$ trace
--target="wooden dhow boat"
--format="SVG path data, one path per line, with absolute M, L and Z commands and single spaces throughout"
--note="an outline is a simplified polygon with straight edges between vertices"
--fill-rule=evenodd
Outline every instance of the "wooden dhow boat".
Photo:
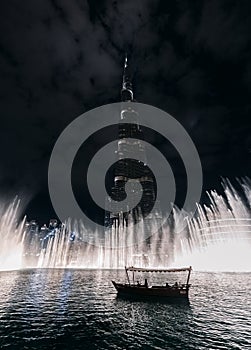
M 161 269 L 151 268 L 141 268 L 130 266 L 132 267 L 125 267 L 125 271 L 128 283 L 119 283 L 112 281 L 113 284 L 117 291 L 118 296 L 151 298 L 188 298 L 188 295 L 190 286 L 189 282 L 192 269 L 192 266 L 180 268 Z M 177 280 L 174 284 L 170 284 L 167 282 L 163 285 L 149 285 L 148 281 L 146 277 L 143 285 L 138 282 L 135 283 L 135 273 L 139 273 L 169 273 L 188 272 L 187 278 L 185 284 L 178 283 Z M 130 280 L 129 276 L 129 272 L 132 272 L 132 279 Z

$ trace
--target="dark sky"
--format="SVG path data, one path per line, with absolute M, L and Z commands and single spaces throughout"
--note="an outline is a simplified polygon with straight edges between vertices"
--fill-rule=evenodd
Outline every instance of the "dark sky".
M 170 113 L 186 128 L 198 149 L 202 162 L 204 177 L 204 189 L 217 188 L 221 177 L 251 176 L 250 160 L 251 152 L 250 115 L 251 55 L 251 5 L 249 0 L 228 0 L 146 1 L 128 0 L 124 1 L 46 0 L 2 0 L 0 4 L 0 91 L 1 116 L 0 139 L 0 196 L 24 195 L 32 200 L 27 209 L 28 216 L 44 220 L 52 214 L 47 188 L 47 173 L 50 154 L 57 138 L 66 126 L 79 115 L 92 108 L 105 104 L 119 101 L 123 59 L 126 50 L 130 54 L 133 67 L 133 82 L 137 101 L 153 105 Z

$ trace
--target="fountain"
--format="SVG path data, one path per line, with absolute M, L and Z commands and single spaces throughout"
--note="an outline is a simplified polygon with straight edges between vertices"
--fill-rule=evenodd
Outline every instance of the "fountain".
M 243 194 L 243 199 L 228 180 L 223 180 L 222 184 L 224 189 L 225 197 L 218 195 L 216 191 L 211 191 L 207 194 L 210 200 L 210 206 L 202 205 L 198 205 L 198 212 L 196 216 L 190 220 L 186 218 L 188 220 L 187 233 L 176 238 L 176 255 L 175 260 L 176 264 L 189 264 L 193 265 L 194 269 L 209 271 L 251 271 L 250 249 L 251 247 L 251 217 L 250 212 L 251 200 L 251 184 L 250 179 L 245 179 L 240 183 Z M 176 215 L 179 216 L 179 211 Z
M 199 204 L 197 214 L 192 217 L 175 207 L 173 213 L 160 233 L 154 235 L 148 239 L 143 239 L 144 229 L 143 220 L 141 230 L 137 230 L 139 235 L 137 244 L 132 244 L 136 233 L 131 222 L 127 227 L 113 227 L 109 234 L 105 235 L 103 245 L 99 242 L 100 232 L 91 232 L 82 225 L 78 225 L 70 219 L 60 227 L 56 228 L 42 239 L 37 232 L 27 232 L 25 218 L 18 224 L 18 219 L 20 211 L 20 202 L 16 199 L 7 207 L 2 206 L 1 210 L 0 229 L 1 238 L 0 251 L 0 270 L 33 267 L 48 268 L 122 268 L 126 265 L 164 267 L 173 265 L 192 265 L 195 270 L 218 271 L 251 271 L 250 251 L 251 245 L 251 217 L 250 213 L 251 183 L 249 178 L 241 181 L 242 198 L 228 180 L 223 180 L 224 196 L 220 195 L 215 191 L 208 191 L 209 205 Z M 181 220 L 187 220 L 187 227 L 179 233 L 179 227 Z M 151 224 L 154 232 L 155 223 L 153 219 Z
M 9 206 L 1 205 L 0 208 L 0 270 L 5 270 L 18 269 L 22 267 L 23 260 L 24 246 L 24 239 L 25 217 L 19 224 L 20 210 L 20 201 L 16 197 L 13 202 Z

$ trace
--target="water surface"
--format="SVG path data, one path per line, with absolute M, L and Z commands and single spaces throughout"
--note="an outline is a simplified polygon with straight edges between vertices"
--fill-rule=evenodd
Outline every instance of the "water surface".
M 193 272 L 191 279 L 190 304 L 172 304 L 157 302 L 133 302 L 116 298 L 116 293 L 110 281 L 114 279 L 124 281 L 124 271 L 106 270 L 43 269 L 39 270 L 24 270 L 0 273 L 0 349 L 184 349 L 251 349 L 251 304 L 250 297 L 251 273 L 205 273 Z

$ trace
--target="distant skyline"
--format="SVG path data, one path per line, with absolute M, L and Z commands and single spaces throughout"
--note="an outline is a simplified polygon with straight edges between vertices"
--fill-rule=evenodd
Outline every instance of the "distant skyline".
M 50 203 L 47 186 L 47 174 L 49 158 L 54 144 L 65 127 L 79 115 L 93 108 L 109 103 L 120 101 L 120 93 L 124 55 L 127 50 L 133 71 L 133 84 L 136 100 L 162 109 L 177 119 L 185 128 L 195 143 L 201 158 L 204 177 L 204 190 L 218 188 L 222 176 L 232 178 L 244 176 L 251 177 L 250 159 L 251 149 L 250 89 L 251 85 L 250 44 L 251 34 L 249 28 L 251 8 L 250 1 L 213 0 L 207 1 L 86 1 L 28 0 L 24 2 L 13 0 L 0 3 L 0 94 L 1 116 L 0 141 L 1 156 L 0 161 L 0 194 L 2 198 L 25 194 L 32 199 L 26 210 L 29 219 L 36 218 L 42 223 L 54 215 Z M 184 187 L 184 170 L 178 156 L 166 141 L 150 132 L 146 137 L 164 152 L 174 169 L 181 197 Z M 107 135 L 96 134 L 84 148 L 87 155 L 109 140 L 112 130 L 108 131 Z

